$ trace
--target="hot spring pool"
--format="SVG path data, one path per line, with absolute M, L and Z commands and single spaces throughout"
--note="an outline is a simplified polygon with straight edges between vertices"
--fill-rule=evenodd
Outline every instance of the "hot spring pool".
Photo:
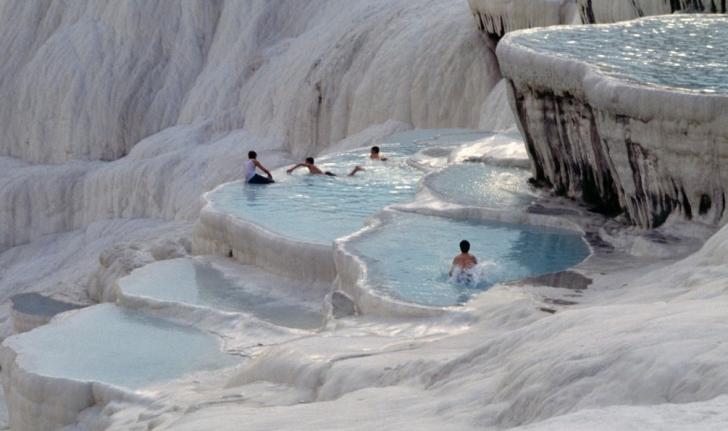
M 338 155 L 317 158 L 316 163 L 324 170 L 332 171 L 340 176 L 335 177 L 307 175 L 302 168 L 292 175 L 278 174 L 275 184 L 265 186 L 247 185 L 232 183 L 218 189 L 208 197 L 215 207 L 227 213 L 252 222 L 270 231 L 298 240 L 328 245 L 337 238 L 351 234 L 361 228 L 366 218 L 378 212 L 387 205 L 413 200 L 422 172 L 408 164 L 408 157 L 426 146 L 449 146 L 481 139 L 488 134 L 470 131 L 445 129 L 441 130 L 416 130 L 393 135 L 379 144 L 382 154 L 390 160 L 383 162 L 369 160 L 367 149 L 346 152 Z M 367 170 L 352 177 L 345 177 L 355 165 L 362 165 Z
M 539 227 L 491 222 L 475 222 L 412 214 L 396 214 L 391 221 L 379 228 L 351 240 L 348 247 L 365 261 L 368 267 L 368 283 L 379 291 L 396 299 L 431 306 L 446 306 L 462 304 L 474 294 L 482 291 L 496 283 L 514 280 L 525 277 L 563 270 L 576 265 L 589 255 L 589 248 L 580 235 L 569 231 Z M 458 245 L 463 238 L 471 242 L 471 254 L 476 255 L 480 263 L 475 272 L 473 283 L 458 283 L 448 278 L 448 270 L 453 257 L 459 253 Z
M 324 294 L 316 296 L 310 290 L 306 291 L 299 283 L 271 275 L 252 267 L 247 267 L 242 271 L 227 274 L 215 265 L 195 259 L 181 258 L 155 262 L 133 271 L 130 275 L 119 280 L 118 284 L 125 295 L 204 306 L 230 312 L 244 312 L 278 325 L 300 328 L 317 328 L 321 326 L 324 317 L 320 309 Z
M 493 208 L 513 206 L 527 206 L 533 199 L 527 181 L 530 177 L 530 173 L 526 169 L 498 167 L 480 163 L 465 163 L 450 166 L 429 176 L 426 182 L 429 189 L 444 200 L 465 205 L 477 205 Z
M 238 360 L 220 351 L 220 343 L 215 337 L 192 327 L 184 326 L 117 307 L 111 304 L 102 304 L 87 308 L 57 323 L 41 327 L 29 332 L 14 336 L 6 340 L 15 351 L 23 354 L 24 367 L 33 373 L 53 377 L 106 383 L 127 388 L 136 389 L 157 382 L 173 379 L 195 371 L 216 369 L 236 364 Z
M 618 78 L 651 85 L 670 87 L 709 93 L 728 93 L 728 48 L 725 41 L 728 36 L 728 18 L 720 15 L 670 15 L 607 25 L 593 25 L 543 29 L 513 35 L 511 41 L 523 46 L 557 55 L 585 61 L 596 66 L 605 73 Z

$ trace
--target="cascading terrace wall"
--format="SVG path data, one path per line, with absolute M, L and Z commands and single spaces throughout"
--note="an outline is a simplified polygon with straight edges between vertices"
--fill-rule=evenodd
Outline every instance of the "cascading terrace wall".
M 519 49 L 509 44 L 507 38 L 498 44 L 498 57 L 502 73 L 507 82 L 510 103 L 528 150 L 535 182 L 559 194 L 585 201 L 598 211 L 613 215 L 623 212 L 629 221 L 643 227 L 658 227 L 673 213 L 710 224 L 721 224 L 724 219 L 727 182 L 722 179 L 721 168 L 728 160 L 727 97 L 676 93 L 620 84 L 614 81 L 600 79 L 585 66 L 556 61 L 550 56 Z M 529 8 L 513 8 L 516 2 L 469 0 L 478 29 L 496 41 L 512 30 L 576 22 L 605 23 L 676 12 L 726 12 L 726 0 L 543 0 Z M 579 9 L 567 13 L 573 5 Z

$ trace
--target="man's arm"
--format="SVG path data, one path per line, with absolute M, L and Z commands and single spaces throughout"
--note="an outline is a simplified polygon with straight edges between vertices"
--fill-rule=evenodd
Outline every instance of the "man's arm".
M 272 179 L 272 175 L 269 170 L 266 169 L 258 160 L 254 160 L 254 162 L 255 166 L 259 168 L 264 172 L 267 174 L 268 178 Z
M 306 165 L 302 163 L 298 163 L 300 164 L 297 164 L 286 171 L 289 175 L 291 173 L 296 169 L 306 166 Z
M 457 258 L 454 258 L 451 264 L 451 266 L 448 273 L 449 277 L 452 277 L 453 271 L 455 267 Z

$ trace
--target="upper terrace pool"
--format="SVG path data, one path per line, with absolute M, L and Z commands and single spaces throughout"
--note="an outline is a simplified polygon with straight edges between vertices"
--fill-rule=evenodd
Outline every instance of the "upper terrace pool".
M 410 201 L 414 199 L 418 183 L 424 172 L 411 165 L 409 157 L 425 148 L 452 148 L 456 145 L 479 140 L 488 134 L 466 130 L 443 129 L 439 130 L 416 130 L 392 135 L 379 144 L 383 156 L 388 157 L 387 161 L 369 161 L 367 148 L 317 158 L 316 163 L 324 170 L 336 173 L 337 177 L 307 175 L 305 168 L 287 176 L 283 170 L 276 173 L 276 183 L 268 186 L 245 185 L 241 183 L 231 183 L 217 189 L 208 196 L 215 207 L 227 213 L 252 222 L 268 230 L 294 239 L 321 244 L 329 244 L 337 238 L 351 234 L 362 227 L 366 219 L 388 205 Z M 366 169 L 353 177 L 345 176 L 357 165 L 361 165 Z
M 659 87 L 669 87 L 705 93 L 728 93 L 728 46 L 725 42 L 728 37 L 728 17 L 717 15 L 671 15 L 631 21 L 620 24 L 559 27 L 529 31 L 513 34 L 510 40 L 516 44 L 555 55 L 584 61 L 596 66 L 607 75 L 626 80 Z

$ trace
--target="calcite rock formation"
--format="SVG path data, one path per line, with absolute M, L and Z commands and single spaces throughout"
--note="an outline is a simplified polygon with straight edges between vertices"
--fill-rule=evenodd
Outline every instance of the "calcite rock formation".
M 585 201 L 602 212 L 615 214 L 623 211 L 631 223 L 646 227 L 660 226 L 673 213 L 710 224 L 721 224 L 725 214 L 725 193 L 728 183 L 722 168 L 728 160 L 728 94 L 719 91 L 711 93 L 650 85 L 609 76 L 592 63 L 523 45 L 515 33 L 503 39 L 497 48 L 503 76 L 508 80 L 509 99 L 531 157 L 534 180 L 560 194 Z M 686 18 L 652 18 L 657 19 L 690 19 Z

